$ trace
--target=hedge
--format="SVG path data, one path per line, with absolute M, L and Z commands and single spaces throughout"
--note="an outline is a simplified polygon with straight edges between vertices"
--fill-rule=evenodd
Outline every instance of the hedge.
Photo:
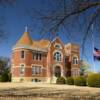
M 100 87 L 100 73 L 96 73 L 94 74 L 90 74 L 87 79 L 88 86 L 93 87 Z
M 65 84 L 66 82 L 64 77 L 58 77 L 56 81 L 57 84 Z
M 68 77 L 66 81 L 66 84 L 70 85 L 74 85 L 74 78 L 72 77 Z
M 77 86 L 86 86 L 86 78 L 82 76 L 77 76 L 79 77 L 75 77 L 74 80 L 74 84 Z

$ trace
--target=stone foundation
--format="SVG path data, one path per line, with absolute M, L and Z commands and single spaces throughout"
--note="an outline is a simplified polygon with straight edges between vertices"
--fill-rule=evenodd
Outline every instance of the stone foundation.
M 48 83 L 52 83 L 51 79 L 52 80 L 50 77 L 12 77 L 12 82 L 39 82 Z

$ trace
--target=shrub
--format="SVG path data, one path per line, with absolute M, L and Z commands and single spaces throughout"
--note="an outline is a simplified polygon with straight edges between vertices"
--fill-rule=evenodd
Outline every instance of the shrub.
M 3 82 L 7 82 L 9 78 L 8 75 L 8 73 L 6 72 L 4 72 L 1 77 L 1 81 Z
M 65 84 L 65 82 L 66 82 L 64 77 L 58 77 L 56 81 L 57 84 Z
M 74 84 L 78 86 L 86 86 L 86 78 L 82 76 L 77 76 L 79 77 L 75 77 L 74 80 Z
M 100 87 L 100 73 L 97 74 L 96 72 L 95 74 L 91 74 L 89 75 L 87 80 L 88 86 L 93 87 Z
M 0 81 L 2 82 L 6 82 L 11 81 L 11 75 L 8 70 L 5 70 L 0 77 Z
M 1 81 L 1 74 L 0 76 L 0 83 Z
M 68 77 L 66 81 L 67 84 L 70 85 L 74 85 L 74 81 L 73 77 Z

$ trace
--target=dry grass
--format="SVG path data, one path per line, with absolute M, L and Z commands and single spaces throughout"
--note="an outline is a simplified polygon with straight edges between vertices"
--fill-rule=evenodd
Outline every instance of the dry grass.
M 5 99 L 10 100 L 27 100 L 28 97 L 28 100 L 47 100 L 48 97 L 48 100 L 66 100 L 67 97 L 67 100 L 100 100 L 100 88 L 96 88 L 84 87 L 73 86 L 67 85 L 61 85 L 51 84 L 35 83 L 0 83 L 0 100 L 7 100 Z M 34 98 L 37 97 L 37 99 Z

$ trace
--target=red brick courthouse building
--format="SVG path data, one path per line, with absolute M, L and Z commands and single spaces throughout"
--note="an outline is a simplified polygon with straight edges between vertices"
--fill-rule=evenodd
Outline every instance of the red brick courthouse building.
M 27 31 L 25 32 L 24 32 L 22 36 L 16 43 L 12 49 L 12 59 L 11 57 L 12 65 L 11 69 L 12 77 L 12 82 L 32 81 L 37 82 L 43 82 L 54 83 L 57 78 L 57 77 L 62 76 L 66 77 L 69 76 L 78 76 L 80 73 L 80 63 L 79 46 L 75 44 L 70 43 L 66 44 L 63 44 L 59 37 L 57 37 L 52 41 L 42 39 L 38 41 L 36 41 L 32 40 Z

